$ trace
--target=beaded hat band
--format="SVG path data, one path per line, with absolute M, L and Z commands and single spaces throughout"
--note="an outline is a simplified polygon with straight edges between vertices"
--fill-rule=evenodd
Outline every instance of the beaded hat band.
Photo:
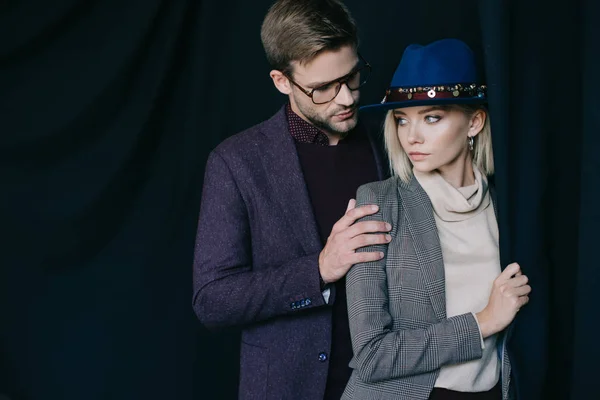
M 485 99 L 487 90 L 486 85 L 468 84 L 456 84 L 454 85 L 416 87 L 412 88 L 394 87 L 387 90 L 384 98 L 381 102 L 381 104 L 397 102 L 404 102 L 414 100 L 450 99 L 473 98 Z

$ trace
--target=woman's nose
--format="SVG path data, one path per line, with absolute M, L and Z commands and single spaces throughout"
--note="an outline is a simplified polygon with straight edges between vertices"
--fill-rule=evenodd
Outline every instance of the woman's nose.
M 417 127 L 413 125 L 408 128 L 409 130 L 407 139 L 410 144 L 419 143 L 423 142 L 422 141 L 422 136 L 419 131 L 418 127 Z

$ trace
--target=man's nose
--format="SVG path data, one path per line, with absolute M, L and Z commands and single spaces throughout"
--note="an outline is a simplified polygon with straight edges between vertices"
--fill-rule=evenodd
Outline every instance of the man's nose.
M 349 106 L 353 105 L 355 101 L 351 91 L 345 83 L 344 82 L 341 86 L 340 90 L 334 100 L 337 104 L 345 106 Z

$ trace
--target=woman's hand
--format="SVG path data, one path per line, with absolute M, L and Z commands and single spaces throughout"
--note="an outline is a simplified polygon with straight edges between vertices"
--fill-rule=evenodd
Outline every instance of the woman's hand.
M 484 339 L 505 329 L 513 320 L 520 308 L 529 302 L 529 295 L 531 288 L 528 284 L 528 278 L 521 273 L 520 266 L 516 263 L 512 263 L 506 267 L 504 271 L 497 277 L 493 284 L 492 291 L 487 306 L 480 312 L 476 314 L 477 319 Z

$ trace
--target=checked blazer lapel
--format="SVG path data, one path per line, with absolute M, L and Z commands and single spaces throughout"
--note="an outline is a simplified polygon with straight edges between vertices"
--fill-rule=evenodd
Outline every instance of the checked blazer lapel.
M 284 107 L 261 127 L 261 132 L 268 138 L 265 142 L 262 160 L 264 168 L 268 173 L 268 184 L 283 213 L 288 224 L 307 255 L 320 251 L 322 246 L 317 225 L 294 142 L 289 131 L 288 123 Z
M 445 286 L 445 279 L 444 266 L 441 246 L 435 221 L 433 207 L 428 197 L 414 176 L 408 185 L 400 182 L 399 191 L 402 204 L 407 220 L 408 229 L 413 239 L 414 249 L 425 280 L 425 284 L 436 316 L 440 321 L 446 319 Z

